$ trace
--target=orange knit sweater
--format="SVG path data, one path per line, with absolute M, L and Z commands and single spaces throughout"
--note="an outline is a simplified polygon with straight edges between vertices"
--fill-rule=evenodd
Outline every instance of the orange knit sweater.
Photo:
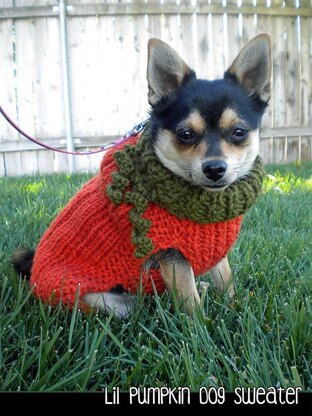
M 146 258 L 136 258 L 133 254 L 135 248 L 131 240 L 132 225 L 127 217 L 132 206 L 124 203 L 118 206 L 113 205 L 103 190 L 107 184 L 111 183 L 111 174 L 118 169 L 112 156 L 115 151 L 121 149 L 125 144 L 121 144 L 110 150 L 104 157 L 99 174 L 93 178 L 73 197 L 44 234 L 37 248 L 32 269 L 31 284 L 35 286 L 34 293 L 44 301 L 49 301 L 55 304 L 61 300 L 71 308 L 75 302 L 78 286 L 80 299 L 89 292 L 105 292 L 118 285 L 122 285 L 125 290 L 136 293 L 142 276 L 142 283 L 145 293 L 153 294 L 152 279 L 159 294 L 165 289 L 159 270 L 151 270 L 148 276 L 141 273 L 141 268 Z M 201 224 L 185 219 L 180 219 L 151 202 L 143 216 L 153 222 L 147 235 L 155 245 L 152 254 L 164 249 L 176 248 L 186 257 L 193 267 L 195 276 L 205 273 L 223 259 L 238 237 L 242 216 L 227 221 L 210 224 Z M 131 138 L 126 143 L 135 143 L 136 138 Z

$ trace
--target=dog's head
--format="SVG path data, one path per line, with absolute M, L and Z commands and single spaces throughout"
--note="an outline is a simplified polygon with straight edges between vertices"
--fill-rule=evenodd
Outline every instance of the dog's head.
M 163 164 L 175 174 L 196 185 L 204 186 L 211 190 L 221 190 L 247 174 L 252 167 L 259 150 L 259 130 L 262 117 L 270 97 L 271 52 L 270 39 L 267 34 L 260 34 L 246 44 L 224 75 L 225 78 L 212 81 L 197 79 L 195 73 L 170 46 L 157 39 L 150 39 L 148 47 L 148 60 L 147 75 L 149 90 L 148 96 L 152 109 L 151 114 L 152 138 L 157 156 Z

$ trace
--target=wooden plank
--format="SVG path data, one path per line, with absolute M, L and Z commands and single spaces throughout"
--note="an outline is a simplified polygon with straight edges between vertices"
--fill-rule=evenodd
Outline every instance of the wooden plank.
M 0 154 L 0 177 L 2 177 L 6 176 L 6 170 L 5 163 L 4 154 L 2 151 Z
M 23 171 L 21 161 L 21 153 L 19 152 L 12 152 L 8 153 L 4 153 L 4 157 L 5 161 L 4 161 L 6 169 L 6 175 L 9 176 L 19 176 L 23 175 Z
M 227 38 L 227 34 L 226 29 L 224 26 L 224 22 L 223 13 L 223 14 L 212 16 L 211 26 L 212 24 L 212 44 L 211 53 L 209 57 L 211 63 L 213 61 L 213 72 L 212 77 L 213 79 L 218 78 L 222 78 L 225 70 L 226 70 L 227 59 L 224 57 L 227 55 L 227 51 L 225 51 L 225 47 Z
M 13 0 L 0 0 L 0 6 L 1 10 L 3 8 L 12 8 L 13 4 Z
M 312 136 L 310 137 L 304 137 L 306 138 L 301 137 L 301 156 L 300 160 L 303 162 L 312 160 Z
M 21 7 L 29 7 L 31 8 L 35 6 L 45 6 L 43 5 L 50 6 L 54 6 L 58 5 L 58 0 L 14 0 L 14 7 L 18 8 Z
M 204 14 L 212 13 L 213 14 L 223 14 L 224 10 L 220 1 L 219 4 L 204 4 L 200 6 L 194 5 L 188 7 L 181 5 L 167 5 L 165 1 L 163 4 L 154 2 L 152 3 L 147 3 L 143 11 L 141 5 L 131 3 L 127 4 L 120 3 L 118 4 L 69 5 L 68 7 L 68 15 L 77 17 L 86 16 L 92 16 L 109 15 L 113 16 L 120 15 L 128 16 L 131 15 L 154 14 L 158 15 L 165 14 L 171 14 L 175 15 L 180 13 L 181 15 Z M 7 7 L 0 9 L 0 19 L 14 18 L 15 19 L 23 19 L 31 17 L 46 17 L 57 16 L 58 11 L 56 6 L 34 6 L 30 7 L 19 7 L 17 8 Z M 310 7 L 294 8 L 296 7 L 285 7 L 281 8 L 277 7 L 268 7 L 260 5 L 256 6 L 246 6 L 242 5 L 239 11 L 243 14 L 255 14 L 269 16 L 302 16 L 311 17 L 312 11 Z M 237 15 L 237 7 L 227 6 L 227 13 Z
M 37 159 L 38 173 L 42 174 L 49 173 L 53 173 L 54 169 L 54 155 L 52 151 L 46 150 L 39 150 L 35 153 L 37 153 Z
M 159 15 L 153 15 L 147 14 L 147 33 L 149 38 L 161 38 L 162 34 L 162 22 L 163 16 Z M 146 98 L 146 92 L 143 97 Z M 159 3 L 160 0 L 158 0 Z
M 286 137 L 282 137 L 284 138 L 276 138 L 272 141 L 273 145 L 272 158 L 272 163 L 275 164 L 281 164 L 286 162 L 287 146 Z
M 286 18 L 285 25 L 287 37 L 286 39 L 287 49 L 286 59 L 287 57 L 286 76 L 286 126 L 300 126 L 301 122 L 301 99 L 300 95 L 301 91 L 300 84 L 300 60 L 299 27 L 299 22 L 298 18 Z M 301 152 L 300 147 L 301 141 L 299 136 L 291 139 L 287 137 L 287 149 L 286 160 L 290 162 L 300 160 L 300 156 Z
M 135 105 L 133 106 L 134 112 L 135 123 L 140 120 L 144 120 L 148 118 L 148 106 L 147 93 L 148 91 L 146 75 L 147 61 L 147 45 L 148 41 L 147 20 L 145 15 L 139 15 L 135 16 L 132 16 L 132 34 L 133 38 L 132 41 L 133 45 L 132 49 L 133 57 L 133 64 L 132 83 L 134 87 L 135 99 Z M 130 126 L 132 120 L 127 120 L 127 126 Z M 136 2 L 143 2 L 140 0 L 133 0 Z M 145 0 L 144 6 L 145 8 L 146 1 Z M 124 134 L 124 132 L 120 132 L 120 134 Z
M 242 41 L 240 32 L 239 27 L 239 9 L 236 15 L 232 15 L 228 14 L 228 7 L 227 9 L 227 27 L 228 49 L 228 67 L 230 66 L 238 54 L 240 50 L 242 45 Z M 229 5 L 237 5 L 237 0 L 229 0 Z
M 61 80 L 60 55 L 58 32 L 58 23 L 56 19 L 45 19 L 27 20 L 20 20 L 15 23 L 16 47 L 16 73 L 17 101 L 19 113 L 19 123 L 28 134 L 43 137 L 58 137 L 64 135 L 65 131 L 63 111 L 63 100 Z
M 307 126 L 312 125 L 312 20 L 307 18 L 300 18 L 301 36 L 301 101 L 301 119 L 302 125 Z
M 133 22 L 129 16 L 120 16 L 114 20 L 113 45 L 115 52 L 115 56 L 114 60 L 110 65 L 110 70 L 112 75 L 110 79 L 114 79 L 114 85 L 110 84 L 112 109 L 108 109 L 110 122 L 108 128 L 104 130 L 109 134 L 122 134 L 138 121 L 136 117 L 137 112 L 136 101 L 137 94 L 136 85 L 133 78 L 135 69 L 140 71 L 141 76 L 145 76 L 146 68 L 140 68 L 136 67 L 134 44 L 133 41 Z M 147 97 L 145 93 L 144 98 Z
M 69 172 L 68 162 L 68 158 L 67 155 L 54 152 L 56 153 L 53 153 L 54 160 L 53 161 L 53 171 L 57 173 Z
M 91 148 L 96 148 L 106 144 L 110 143 L 119 138 L 119 135 L 112 136 L 97 136 L 78 138 L 74 139 L 76 149 Z M 9 141 L 5 141 L 1 142 L 1 151 L 6 152 L 11 152 L 31 150 L 41 150 L 40 146 L 25 139 L 23 140 Z M 66 148 L 66 137 L 61 138 L 45 139 L 42 143 L 51 146 L 55 148 Z M 53 150 L 49 150 L 50 152 Z
M 98 172 L 100 168 L 100 166 L 103 156 L 103 154 L 99 153 L 101 154 L 96 154 L 88 156 L 89 164 L 89 171 L 92 172 Z
M 257 29 L 256 24 L 255 14 L 251 15 L 247 14 L 249 15 L 242 15 L 242 40 L 244 45 L 246 43 L 258 33 Z M 244 4 L 244 5 L 248 5 L 252 6 L 253 4 L 253 0 L 243 0 Z
M 271 99 L 273 114 L 273 127 L 285 127 L 286 123 L 286 77 L 287 57 L 286 46 L 285 23 L 285 19 L 282 17 L 271 17 L 271 30 L 272 50 L 274 51 L 273 58 L 273 64 L 272 68 L 273 76 L 272 101 Z M 283 160 L 286 160 L 287 152 L 287 146 L 286 137 L 274 140 L 273 149 L 273 163 L 279 163 Z
M 197 43 L 195 46 L 197 49 L 197 64 L 196 71 L 198 77 L 203 79 L 212 78 L 212 70 L 210 74 L 209 70 L 213 65 L 213 60 L 211 63 L 209 60 L 209 52 L 212 47 L 212 40 L 209 34 L 209 15 L 197 15 L 197 28 L 196 26 L 197 34 Z M 206 0 L 199 0 L 199 3 L 206 3 Z
M 96 17 L 85 17 L 84 19 L 76 18 L 69 18 L 68 23 L 69 54 L 70 56 L 70 73 L 72 96 L 73 129 L 75 136 L 93 135 L 100 134 L 97 122 L 99 118 L 97 109 L 102 107 L 102 102 L 110 98 L 103 96 L 101 101 L 99 93 L 101 92 L 102 84 L 101 80 L 102 60 L 103 51 L 100 44 L 97 31 L 98 27 L 98 22 Z
M 172 41 L 173 46 L 178 49 L 179 52 L 188 65 L 196 70 L 197 68 L 197 29 L 196 31 L 197 23 L 197 18 L 196 14 L 185 15 L 181 14 L 180 17 L 176 16 L 171 17 L 167 16 L 164 17 L 165 22 L 167 22 L 168 30 L 171 25 L 170 33 L 170 37 Z M 181 0 L 179 7 L 187 9 L 191 8 L 194 2 L 191 0 Z M 180 22 L 180 33 L 175 29 L 178 24 L 178 18 Z M 177 3 L 176 0 L 170 0 L 170 5 L 173 5 Z M 180 37 L 180 43 L 175 42 L 177 41 L 176 34 Z
M 79 156 L 75 157 L 75 164 L 76 172 L 86 172 L 90 170 L 90 161 L 89 156 Z
M 12 117 L 16 119 L 17 115 L 16 110 L 15 85 L 13 53 L 14 53 L 13 44 L 13 21 L 10 19 L 4 21 L 0 21 L 0 35 L 1 39 L 0 46 L 0 68 L 1 72 L 0 83 L 0 90 L 1 104 Z M 0 147 L 2 140 L 16 140 L 18 136 L 16 131 L 11 128 L 2 116 L 0 116 Z M 12 1 L 4 3 L 7 4 L 12 3 Z
M 273 128 L 263 128 L 261 131 L 261 136 L 264 137 L 269 137 L 273 135 L 275 137 L 282 137 L 286 136 L 290 137 L 303 136 L 308 136 L 312 135 L 312 126 L 294 127 L 284 127 L 285 126 L 278 128 L 279 127 Z
M 273 98 L 272 96 L 274 91 L 273 84 L 273 75 L 271 78 L 271 98 L 268 106 L 264 114 L 262 121 L 262 126 L 265 128 L 271 128 L 274 126 L 273 121 Z M 271 23 L 272 17 L 269 16 L 257 15 L 257 33 L 263 33 L 263 32 L 271 34 L 272 22 Z M 275 57 L 276 51 L 272 46 L 272 64 L 278 59 Z M 266 5 L 266 0 L 262 0 L 261 5 Z M 272 142 L 270 149 L 273 149 L 273 144 Z M 272 71 L 273 73 L 273 68 Z
M 36 64 L 34 46 L 34 28 L 35 22 L 31 20 L 15 21 L 16 53 L 16 73 L 17 103 L 19 111 L 18 116 L 18 122 L 27 133 L 31 135 L 36 135 L 35 120 L 35 99 L 34 92 L 36 81 L 35 75 L 36 71 L 35 66 Z
M 6 109 L 13 117 L 17 117 L 16 107 L 15 90 L 14 68 L 13 51 L 13 23 L 11 19 L 4 21 L 0 21 L 0 33 L 2 41 L 0 45 L 0 52 L 1 72 L 3 76 L 0 79 L 0 93 L 3 100 L 2 105 L 6 105 Z M 2 175 L 20 176 L 22 173 L 22 168 L 20 154 L 15 152 L 8 154 L 3 153 L 0 160 L 1 166 L 0 171 Z M 0 126 L 0 136 L 2 140 L 5 139 L 10 142 L 18 139 L 18 134 L 8 125 L 4 119 L 1 119 Z M 12 2 L 2 0 L 1 6 L 12 6 Z
M 287 152 L 285 156 L 285 162 L 288 163 L 300 161 L 301 157 L 301 139 L 299 136 L 294 138 L 286 137 L 287 143 Z
M 260 147 L 259 154 L 265 164 L 269 164 L 273 162 L 273 140 L 272 142 L 271 138 L 265 138 L 260 140 Z
M 59 23 L 57 19 L 41 19 L 33 26 L 34 30 L 33 36 L 34 42 L 35 73 L 34 96 L 36 123 L 36 134 L 43 138 L 48 137 L 52 138 L 65 135 L 64 102 L 62 79 L 61 58 L 59 31 Z
M 31 175 L 37 173 L 38 173 L 38 168 L 37 151 L 27 151 L 25 152 L 21 152 L 20 157 L 21 157 L 22 173 L 24 175 Z

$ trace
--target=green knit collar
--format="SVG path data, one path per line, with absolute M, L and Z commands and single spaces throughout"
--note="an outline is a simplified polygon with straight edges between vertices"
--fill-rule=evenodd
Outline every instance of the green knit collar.
M 106 187 L 107 196 L 116 206 L 124 202 L 133 206 L 129 214 L 130 221 L 133 225 L 132 241 L 136 248 L 134 255 L 140 258 L 144 257 L 153 250 L 153 242 L 146 236 L 152 223 L 142 217 L 149 203 L 153 202 L 179 218 L 192 220 L 198 223 L 211 223 L 229 220 L 245 213 L 255 202 L 261 192 L 262 184 L 265 175 L 260 157 L 257 157 L 252 170 L 247 176 L 231 185 L 224 190 L 214 192 L 199 186 L 195 186 L 175 175 L 161 164 L 155 153 L 150 138 L 150 127 L 146 126 L 135 146 L 125 145 L 123 149 L 115 152 L 113 156 L 119 170 L 112 173 L 112 183 Z

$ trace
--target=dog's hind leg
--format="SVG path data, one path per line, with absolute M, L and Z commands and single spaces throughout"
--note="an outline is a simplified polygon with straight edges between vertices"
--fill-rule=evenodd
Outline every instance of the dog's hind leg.
M 222 292 L 227 291 L 231 299 L 234 295 L 234 287 L 233 283 L 231 279 L 231 271 L 227 257 L 224 257 L 218 264 L 212 268 L 209 272 L 216 287 Z
M 97 309 L 110 313 L 113 309 L 116 316 L 121 319 L 126 318 L 131 311 L 133 307 L 135 300 L 136 296 L 126 293 L 103 292 L 101 293 L 88 293 L 83 297 L 83 301 L 87 304 Z

